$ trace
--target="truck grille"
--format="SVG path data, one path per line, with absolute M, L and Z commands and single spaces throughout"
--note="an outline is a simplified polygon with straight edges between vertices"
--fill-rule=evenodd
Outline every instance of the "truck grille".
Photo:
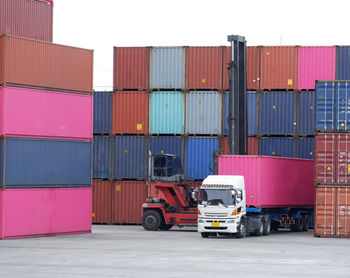
M 221 218 L 227 217 L 227 214 L 225 213 L 205 213 L 205 217 L 218 218 L 222 217 Z

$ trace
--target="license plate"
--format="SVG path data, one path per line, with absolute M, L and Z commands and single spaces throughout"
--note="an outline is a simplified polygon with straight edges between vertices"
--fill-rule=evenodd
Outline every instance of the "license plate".
M 211 226 L 215 227 L 219 227 L 220 226 L 219 222 L 213 222 L 212 221 Z

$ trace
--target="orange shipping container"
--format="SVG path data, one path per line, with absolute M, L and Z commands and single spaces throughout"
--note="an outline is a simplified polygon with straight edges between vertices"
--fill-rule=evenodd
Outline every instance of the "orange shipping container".
M 50 43 L 20 38 L 18 37 L 0 36 L 0 83 L 6 85 L 15 85 L 69 91 L 92 93 L 93 73 L 93 51 Z
M 297 89 L 298 54 L 298 46 L 271 46 L 269 47 L 261 47 L 260 78 L 260 89 L 265 90 L 279 89 L 286 90 L 293 89 Z
M 92 223 L 106 224 L 110 224 L 112 221 L 112 182 L 103 180 L 93 180 L 92 185 Z
M 343 187 L 326 186 L 324 187 L 317 187 L 316 190 L 315 217 L 315 228 L 314 232 L 316 237 L 350 237 L 350 187 L 345 186 Z
M 113 93 L 113 134 L 148 134 L 148 126 L 149 96 L 147 92 L 141 91 L 122 91 Z

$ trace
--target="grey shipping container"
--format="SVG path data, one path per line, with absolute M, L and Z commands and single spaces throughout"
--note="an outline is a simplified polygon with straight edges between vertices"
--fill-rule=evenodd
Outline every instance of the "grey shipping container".
M 350 46 L 338 46 L 336 50 L 336 80 L 350 80 Z
M 1 185 L 5 188 L 29 188 L 52 187 L 84 187 L 91 186 L 91 142 L 87 141 L 58 140 L 48 139 L 19 138 L 1 138 Z
M 94 105 L 93 130 L 94 134 L 111 134 L 112 132 L 112 93 L 110 92 L 94 92 Z
M 98 179 L 110 179 L 112 176 L 112 152 L 111 145 L 112 137 L 108 136 L 104 136 L 96 135 L 93 138 L 93 178 Z

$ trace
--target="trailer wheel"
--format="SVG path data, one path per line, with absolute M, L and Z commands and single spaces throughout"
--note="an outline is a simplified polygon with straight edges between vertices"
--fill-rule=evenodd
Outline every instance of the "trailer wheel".
M 174 226 L 170 224 L 164 224 L 160 226 L 159 229 L 165 231 L 169 230 Z
M 143 215 L 142 220 L 142 224 L 145 230 L 154 231 L 158 230 L 160 226 L 161 221 L 161 217 L 158 211 L 154 210 L 147 210 Z
M 309 225 L 310 220 L 309 215 L 304 215 L 303 227 L 302 231 L 308 231 Z
M 265 220 L 263 230 L 263 235 L 269 235 L 271 231 L 271 221 L 270 217 L 266 217 Z
M 210 234 L 209 232 L 201 232 L 202 239 L 203 238 L 208 238 Z
M 259 236 L 263 235 L 264 227 L 265 223 L 264 225 L 264 218 L 261 218 L 261 221 L 259 223 L 259 227 L 256 229 L 254 234 L 257 236 Z
M 304 220 L 302 219 L 304 219 L 302 215 L 300 215 L 300 216 L 297 220 L 296 218 L 296 222 L 295 224 L 291 226 L 291 230 L 294 232 L 301 232 L 303 229 L 304 224 Z
M 238 230 L 236 234 L 237 239 L 238 238 L 242 238 L 246 237 L 247 232 L 246 227 L 246 221 L 243 217 L 243 219 L 241 219 L 240 223 L 237 229 Z

